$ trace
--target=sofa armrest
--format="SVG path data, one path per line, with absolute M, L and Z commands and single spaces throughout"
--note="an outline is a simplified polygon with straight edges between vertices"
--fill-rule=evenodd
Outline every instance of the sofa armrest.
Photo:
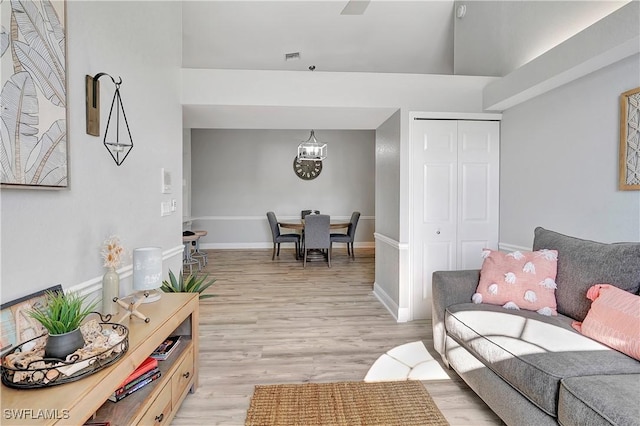
M 434 349 L 442 356 L 444 363 L 449 365 L 445 355 L 445 340 L 446 336 L 445 323 L 445 311 L 447 307 L 457 304 L 470 302 L 479 282 L 480 274 L 480 270 L 464 270 L 460 271 L 437 271 L 432 274 L 432 320 Z

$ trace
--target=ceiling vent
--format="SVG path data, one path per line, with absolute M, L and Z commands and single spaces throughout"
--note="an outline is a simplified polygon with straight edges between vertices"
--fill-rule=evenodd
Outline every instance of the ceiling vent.
M 285 56 L 285 61 L 299 60 L 300 58 L 300 52 L 293 52 L 291 53 L 286 53 Z

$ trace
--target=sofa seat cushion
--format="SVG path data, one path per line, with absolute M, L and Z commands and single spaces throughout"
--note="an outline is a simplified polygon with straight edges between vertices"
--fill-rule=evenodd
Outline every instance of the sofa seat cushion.
M 640 399 L 638 391 L 640 387 L 640 374 L 628 374 L 626 375 L 607 375 L 576 377 L 568 378 L 562 380 L 559 396 L 558 411 L 558 420 L 560 424 L 565 426 L 592 425 L 640 425 Z
M 571 326 L 572 319 L 562 315 L 552 317 L 542 316 L 532 311 L 518 311 L 506 310 L 498 306 L 465 303 L 448 307 L 445 314 L 445 325 L 447 334 L 472 353 L 489 368 L 549 415 L 556 416 L 560 380 L 567 377 L 606 374 L 640 373 L 640 362 L 576 332 Z

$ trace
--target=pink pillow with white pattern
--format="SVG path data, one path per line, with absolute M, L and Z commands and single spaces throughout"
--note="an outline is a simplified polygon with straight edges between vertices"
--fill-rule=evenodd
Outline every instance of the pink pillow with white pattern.
M 544 316 L 557 315 L 555 291 L 557 287 L 555 280 L 557 271 L 557 250 L 549 250 L 545 249 L 533 252 L 517 251 L 506 253 L 488 249 L 483 249 L 484 260 L 481 271 L 479 284 L 475 293 L 472 298 L 472 302 L 500 305 L 507 309 L 520 309 L 536 311 Z
M 587 315 L 582 323 L 575 321 L 571 325 L 581 333 L 610 347 L 626 354 L 640 361 L 640 297 L 631 293 L 608 284 L 598 284 L 591 287 L 587 293 L 587 298 L 593 301 Z

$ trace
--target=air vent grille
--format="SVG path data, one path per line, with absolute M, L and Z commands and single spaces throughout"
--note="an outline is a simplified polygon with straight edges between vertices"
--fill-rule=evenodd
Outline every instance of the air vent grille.
M 285 61 L 297 60 L 300 59 L 300 52 L 294 52 L 290 53 L 285 53 Z

